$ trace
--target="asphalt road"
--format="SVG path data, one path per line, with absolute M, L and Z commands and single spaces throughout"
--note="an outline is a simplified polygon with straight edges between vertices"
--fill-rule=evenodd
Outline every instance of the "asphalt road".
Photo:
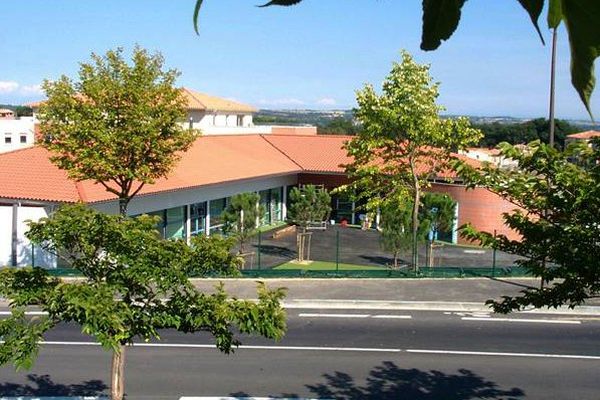
M 600 398 L 600 323 L 599 317 L 528 314 L 505 316 L 472 313 L 354 310 L 288 310 L 289 333 L 279 344 L 256 338 L 243 338 L 244 345 L 234 355 L 226 356 L 215 350 L 208 335 L 184 335 L 164 331 L 161 342 L 129 347 L 127 355 L 126 386 L 129 399 L 177 399 L 181 396 L 213 396 L 217 395 L 331 398 L 340 399 L 596 399 Z M 90 395 L 108 393 L 110 356 L 71 326 L 63 325 L 48 334 L 35 367 L 27 373 L 16 372 L 10 367 L 0 368 L 0 394 L 6 396 L 29 395 Z

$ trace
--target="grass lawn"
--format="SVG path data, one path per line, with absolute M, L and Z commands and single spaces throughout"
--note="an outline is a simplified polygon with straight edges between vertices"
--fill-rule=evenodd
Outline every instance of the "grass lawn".
M 278 266 L 273 269 L 280 270 L 295 270 L 299 269 L 306 270 L 336 270 L 336 262 L 313 261 L 308 264 L 303 264 L 291 262 L 285 263 Z M 388 268 L 382 267 L 368 266 L 351 264 L 339 263 L 339 270 L 385 270 Z

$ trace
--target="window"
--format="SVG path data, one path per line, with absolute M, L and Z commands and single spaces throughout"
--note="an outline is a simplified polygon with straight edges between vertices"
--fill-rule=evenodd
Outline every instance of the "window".
M 206 202 L 203 202 L 190 205 L 190 217 L 191 231 L 190 233 L 192 236 L 204 234 L 205 233 L 206 213 Z
M 11 144 L 12 142 L 12 137 L 11 133 L 5 133 L 4 142 L 6 144 Z
M 182 239 L 186 237 L 185 224 L 185 207 L 176 207 L 174 208 L 148 213 L 148 215 L 155 216 L 159 216 L 160 220 L 157 225 L 157 228 L 163 238 L 171 239 L 182 238 Z
M 226 207 L 227 203 L 227 198 L 223 198 L 210 201 L 210 230 L 211 234 L 214 233 L 220 233 L 223 225 L 223 221 L 222 214 Z
M 241 115 L 237 115 L 237 126 L 243 126 L 243 117 L 245 116 Z
M 20 136 L 20 143 L 22 144 L 26 144 L 27 142 L 27 135 L 25 133 L 21 133 Z

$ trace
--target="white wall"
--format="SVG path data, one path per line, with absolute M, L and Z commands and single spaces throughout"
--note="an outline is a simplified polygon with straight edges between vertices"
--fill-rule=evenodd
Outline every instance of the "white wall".
M 28 229 L 26 221 L 30 220 L 37 221 L 41 218 L 47 217 L 52 207 L 45 207 L 37 206 L 33 207 L 25 206 L 19 206 L 17 209 L 17 266 L 30 266 L 34 260 L 35 266 L 56 267 L 56 259 L 52 256 L 36 246 L 34 249 L 33 260 L 32 257 L 32 250 L 30 241 L 24 236 Z M 13 210 L 13 206 L 0 206 L 0 266 L 6 266 L 11 265 L 12 259 L 12 230 Z
M 297 183 L 297 174 L 291 174 L 282 176 L 247 180 L 237 182 L 206 186 L 201 188 L 182 190 L 171 192 L 135 197 L 128 206 L 128 215 L 136 215 L 206 201 L 229 197 L 239 193 L 253 192 L 288 185 L 293 185 Z M 114 214 L 118 213 L 118 201 L 107 202 L 92 204 L 93 208 L 106 213 Z
M 34 143 L 34 127 L 35 121 L 33 117 L 24 117 L 19 119 L 5 120 L 0 119 L 0 153 L 26 147 L 32 146 Z M 10 136 L 11 140 L 10 144 L 5 143 L 5 137 Z M 26 139 L 26 143 L 21 143 L 21 135 L 25 135 Z

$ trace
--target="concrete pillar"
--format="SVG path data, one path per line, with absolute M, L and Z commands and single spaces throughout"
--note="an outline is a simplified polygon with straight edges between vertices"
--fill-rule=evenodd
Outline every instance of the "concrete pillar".
M 459 209 L 459 204 L 457 201 L 455 208 L 455 218 L 453 222 L 452 231 L 452 243 L 456 244 L 458 243 L 458 239 Z
M 15 202 L 12 206 L 12 222 L 11 245 L 11 264 L 14 268 L 17 266 L 18 244 L 18 209 L 19 205 Z
M 207 200 L 206 203 L 206 209 L 205 228 L 205 234 L 206 236 L 210 236 L 210 200 Z
M 186 241 L 188 245 L 190 244 L 191 232 L 191 208 L 189 204 L 185 206 L 185 231 Z
M 282 211 L 282 220 L 285 221 L 286 221 L 287 217 L 287 190 L 288 186 L 286 185 L 283 186 L 282 203 L 281 209 Z
M 352 205 L 351 222 L 352 225 L 356 224 L 355 207 L 355 203 L 353 200 Z

